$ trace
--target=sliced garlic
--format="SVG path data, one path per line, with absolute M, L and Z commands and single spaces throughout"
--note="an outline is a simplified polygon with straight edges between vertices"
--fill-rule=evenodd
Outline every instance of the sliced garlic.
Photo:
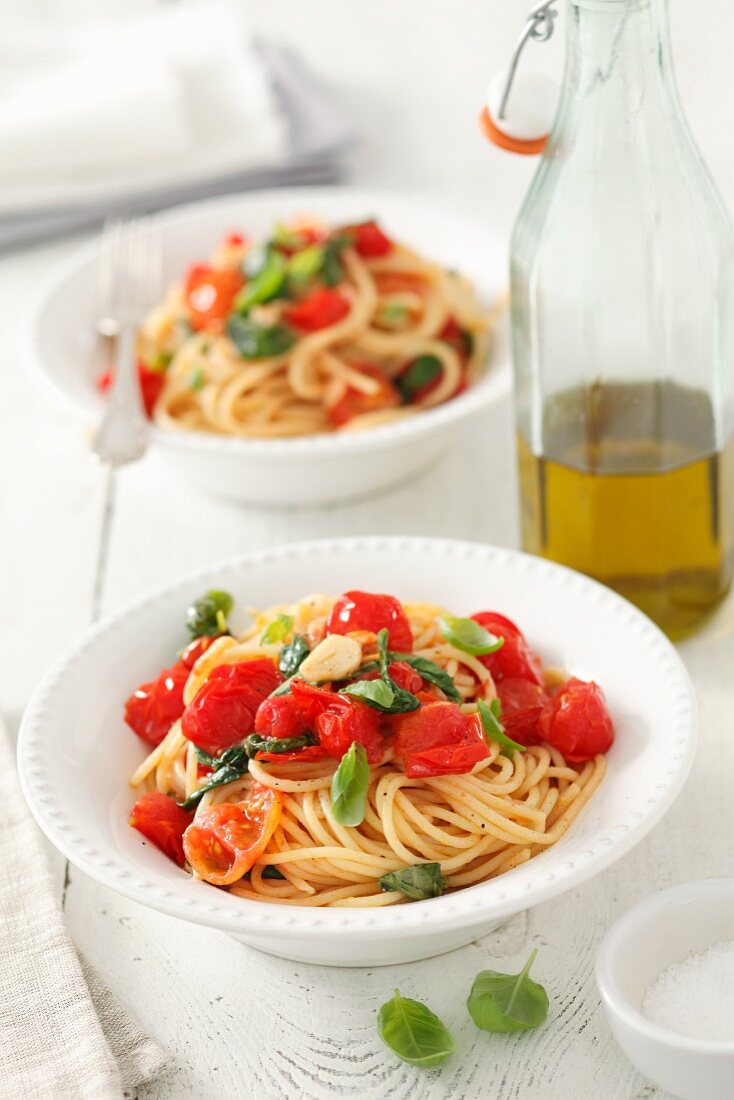
M 342 680 L 351 676 L 359 667 L 362 661 L 362 649 L 358 642 L 347 636 L 332 634 L 323 639 L 300 665 L 298 675 L 310 683 L 321 683 L 333 680 Z

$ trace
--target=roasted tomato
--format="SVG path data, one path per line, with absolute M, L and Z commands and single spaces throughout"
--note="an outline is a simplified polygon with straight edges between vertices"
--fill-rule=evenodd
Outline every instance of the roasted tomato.
M 464 365 L 468 361 L 471 337 L 466 331 L 461 328 L 455 318 L 450 316 L 439 334 L 440 339 L 454 348 Z
M 143 362 L 138 362 L 137 367 L 142 399 L 145 412 L 148 418 L 152 418 L 153 410 L 164 385 L 165 377 L 164 372 L 150 369 Z M 114 380 L 114 370 L 108 369 L 101 373 L 98 378 L 96 384 L 98 391 L 104 394 L 112 387 Z
M 335 693 L 328 689 L 315 687 L 297 679 L 292 686 L 293 697 L 302 709 L 307 721 L 316 734 L 322 747 L 335 759 L 340 760 L 355 740 L 364 746 L 369 763 L 379 763 L 383 756 L 385 743 L 381 728 L 380 714 L 374 709 L 346 695 Z
M 282 677 L 269 657 L 233 664 L 225 664 L 214 669 L 193 700 L 184 710 L 182 718 L 182 730 L 186 738 L 208 753 L 215 755 L 242 740 L 253 731 L 256 713 L 261 703 L 282 681 Z
M 339 427 L 357 416 L 386 408 L 398 407 L 401 403 L 401 396 L 396 386 L 388 379 L 380 368 L 371 364 L 356 363 L 351 364 L 362 373 L 374 378 L 379 387 L 374 393 L 368 394 L 349 386 L 340 399 L 328 407 L 328 412 L 331 422 Z
M 347 227 L 344 231 L 353 237 L 355 250 L 363 257 L 368 258 L 382 256 L 390 252 L 394 246 L 391 239 L 387 237 L 374 220 Z
M 309 721 L 306 714 L 292 695 L 283 695 L 265 699 L 258 709 L 255 719 L 255 732 L 266 738 L 279 739 L 298 737 L 307 732 L 313 732 L 314 727 Z
M 479 716 L 465 714 L 456 703 L 432 701 L 413 712 L 395 716 L 392 721 L 395 755 L 403 759 L 403 771 L 411 778 L 465 773 L 481 760 L 489 755 Z
M 542 665 L 529 646 L 523 635 L 512 621 L 494 611 L 480 611 L 471 617 L 491 633 L 504 639 L 504 645 L 495 652 L 478 658 L 488 669 L 496 681 L 502 678 L 524 679 L 542 685 Z
M 314 332 L 335 324 L 347 316 L 351 307 L 346 298 L 335 289 L 327 288 L 318 288 L 284 311 L 283 316 L 286 322 L 304 332 Z
M 197 264 L 190 268 L 185 280 L 184 291 L 188 320 L 193 330 L 198 331 L 206 330 L 221 331 L 228 316 L 232 310 L 234 299 L 244 284 L 244 279 L 240 272 L 232 269 L 216 270 L 205 264 Z
M 527 746 L 538 743 L 543 738 L 539 731 L 539 719 L 548 700 L 548 695 L 542 686 L 530 680 L 511 678 L 499 679 L 496 685 L 499 698 L 502 706 L 501 719 L 508 736 L 512 739 Z
M 406 662 L 398 661 L 389 663 L 388 673 L 398 687 L 413 694 L 420 692 L 424 686 L 422 677 Z M 373 680 L 380 677 L 380 672 L 376 669 L 354 678 L 364 680 Z
M 134 804 L 128 823 L 135 828 L 162 852 L 182 868 L 185 861 L 183 843 L 183 834 L 193 820 L 194 815 L 179 807 L 174 799 L 160 792 L 154 791 L 143 794 Z
M 585 682 L 571 677 L 547 703 L 540 716 L 538 725 L 542 738 L 561 752 L 568 761 L 575 763 L 584 762 L 609 749 L 614 739 L 614 730 L 602 690 L 595 682 Z
M 186 648 L 181 655 L 181 662 L 187 669 L 191 670 L 197 661 L 216 639 L 212 636 L 202 636 L 193 640 Z
M 196 817 L 186 830 L 183 839 L 183 850 L 192 869 L 204 880 L 218 886 L 228 885 L 240 879 L 253 865 L 265 849 L 280 820 L 281 812 L 281 800 L 277 792 L 259 783 L 253 783 L 246 798 L 240 802 L 211 805 L 199 810 Z
M 151 745 L 156 746 L 163 740 L 172 725 L 184 712 L 183 691 L 190 670 L 180 661 L 169 668 L 163 669 L 155 680 L 141 685 L 125 702 L 124 717 L 126 722 L 134 732 Z
M 393 596 L 352 590 L 343 594 L 335 603 L 327 620 L 326 634 L 345 634 L 361 630 L 369 631 L 376 634 L 382 629 L 388 629 L 389 648 L 401 652 L 412 652 L 413 636 L 408 618 L 400 602 Z

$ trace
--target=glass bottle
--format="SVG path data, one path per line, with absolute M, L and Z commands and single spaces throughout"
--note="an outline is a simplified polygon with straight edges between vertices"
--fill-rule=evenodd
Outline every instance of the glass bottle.
M 511 262 L 512 314 L 523 541 L 526 549 L 593 575 L 639 605 L 674 638 L 693 630 L 724 596 L 731 582 L 734 539 L 734 444 L 732 440 L 734 365 L 732 357 L 734 242 L 728 217 L 687 128 L 677 96 L 670 61 L 665 0 L 568 0 L 566 69 L 558 115 L 536 175 L 514 229 Z

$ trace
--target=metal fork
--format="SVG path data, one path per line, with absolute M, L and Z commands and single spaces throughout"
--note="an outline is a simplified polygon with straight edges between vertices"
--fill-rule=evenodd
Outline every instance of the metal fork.
M 100 255 L 100 305 L 102 310 L 98 324 L 98 337 L 110 351 L 114 352 L 115 376 L 104 417 L 93 439 L 92 451 L 100 461 L 115 467 L 139 459 L 148 447 L 149 425 L 143 409 L 135 353 L 136 331 L 145 309 L 150 306 L 160 286 L 160 251 L 145 218 L 137 221 L 116 221 L 105 228 Z

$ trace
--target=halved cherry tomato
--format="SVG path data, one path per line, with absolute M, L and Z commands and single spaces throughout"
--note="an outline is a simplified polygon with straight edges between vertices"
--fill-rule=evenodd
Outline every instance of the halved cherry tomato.
M 413 694 L 418 694 L 423 688 L 423 679 L 411 666 L 403 661 L 389 663 L 388 673 L 398 687 Z M 376 669 L 353 678 L 357 680 L 374 680 L 380 677 L 380 671 Z
M 139 360 L 137 367 L 143 405 L 147 417 L 151 418 L 156 403 L 164 386 L 165 376 L 163 371 L 152 370 Z M 99 392 L 103 394 L 107 392 L 113 384 L 115 375 L 113 369 L 109 369 L 102 372 L 97 379 L 96 386 Z
M 366 258 L 382 256 L 390 252 L 393 247 L 393 242 L 380 228 L 375 221 L 371 220 L 363 223 L 346 227 L 345 232 L 350 234 L 354 239 L 354 247 L 359 254 Z
M 418 710 L 397 716 L 392 721 L 395 755 L 403 759 L 403 771 L 411 778 L 452 774 L 462 774 L 470 770 L 475 764 L 489 755 L 480 720 L 476 714 L 466 715 L 456 703 L 432 701 Z
M 221 331 L 225 321 L 232 309 L 234 299 L 244 284 L 244 279 L 241 273 L 234 269 L 216 270 L 205 264 L 196 264 L 190 268 L 185 280 L 184 291 L 189 324 L 196 331 L 208 330 Z
M 154 791 L 143 794 L 136 802 L 132 809 L 128 824 L 135 828 L 171 860 L 183 867 L 185 860 L 182 837 L 185 831 L 193 820 L 193 815 L 177 805 L 174 799 L 160 792 Z
M 478 658 L 488 669 L 496 681 L 504 677 L 527 680 L 542 685 L 542 667 L 540 661 L 531 649 L 522 633 L 513 622 L 497 612 L 489 611 L 480 611 L 471 616 L 477 622 L 491 633 L 504 639 L 504 645 L 493 653 Z
M 413 647 L 413 635 L 408 618 L 400 602 L 391 595 L 369 593 L 357 590 L 350 590 L 339 597 L 333 607 L 327 620 L 326 634 L 346 634 L 354 631 L 365 630 L 376 634 L 382 629 L 387 629 L 389 648 L 401 652 L 411 652 Z
M 334 693 L 327 688 L 318 688 L 296 679 L 292 685 L 292 693 L 318 738 L 321 746 L 335 759 L 340 760 L 353 741 L 363 744 L 369 763 L 377 763 L 382 759 L 385 743 L 381 728 L 380 714 L 374 709 L 346 695 Z
M 284 753 L 269 752 L 262 750 L 256 754 L 256 760 L 265 762 L 286 763 L 296 761 L 302 763 L 309 763 L 322 761 L 330 756 L 329 752 L 321 745 L 310 745 L 302 749 Z
M 284 695 L 265 699 L 258 708 L 255 720 L 255 732 L 264 737 L 282 739 L 300 736 L 307 732 L 313 732 L 314 726 L 309 721 L 304 711 L 292 695 Z
M 402 403 L 398 389 L 379 367 L 369 364 L 355 363 L 351 364 L 362 373 L 375 379 L 379 387 L 375 393 L 367 394 L 349 386 L 343 396 L 328 408 L 329 417 L 333 424 L 340 426 L 359 415 L 385 408 L 397 407 Z
M 560 687 L 541 713 L 538 725 L 542 738 L 560 751 L 568 761 L 575 763 L 584 762 L 609 749 L 614 739 L 614 730 L 602 689 L 594 682 L 585 682 L 571 677 L 567 682 Z
M 242 740 L 253 731 L 256 713 L 261 703 L 282 681 L 282 677 L 269 657 L 232 664 L 222 665 L 214 669 L 193 700 L 185 709 L 182 716 L 182 731 L 187 739 L 208 753 L 216 755 Z
M 539 719 L 548 701 L 548 695 L 542 686 L 529 680 L 508 677 L 497 681 L 496 686 L 501 705 L 501 720 L 508 736 L 512 739 L 526 746 L 538 743 L 543 738 L 539 731 Z
M 277 792 L 259 783 L 253 783 L 246 798 L 240 802 L 211 805 L 199 810 L 196 817 L 186 830 L 183 839 L 183 849 L 191 867 L 204 880 L 218 886 L 228 885 L 240 879 L 253 865 L 265 849 L 280 820 L 281 812 L 281 799 Z
M 350 313 L 350 304 L 339 291 L 329 288 L 318 288 L 292 306 L 284 310 L 283 316 L 286 322 L 305 332 L 314 332 L 335 324 Z
M 189 644 L 181 655 L 181 661 L 187 669 L 191 670 L 196 662 L 216 639 L 211 636 L 202 636 L 195 639 Z
M 158 745 L 166 735 L 175 721 L 180 718 L 184 710 L 183 695 L 185 685 L 190 670 L 180 661 L 171 667 L 163 669 L 154 681 L 141 684 L 126 701 L 124 711 L 124 719 L 133 731 L 144 740 L 154 746 Z

